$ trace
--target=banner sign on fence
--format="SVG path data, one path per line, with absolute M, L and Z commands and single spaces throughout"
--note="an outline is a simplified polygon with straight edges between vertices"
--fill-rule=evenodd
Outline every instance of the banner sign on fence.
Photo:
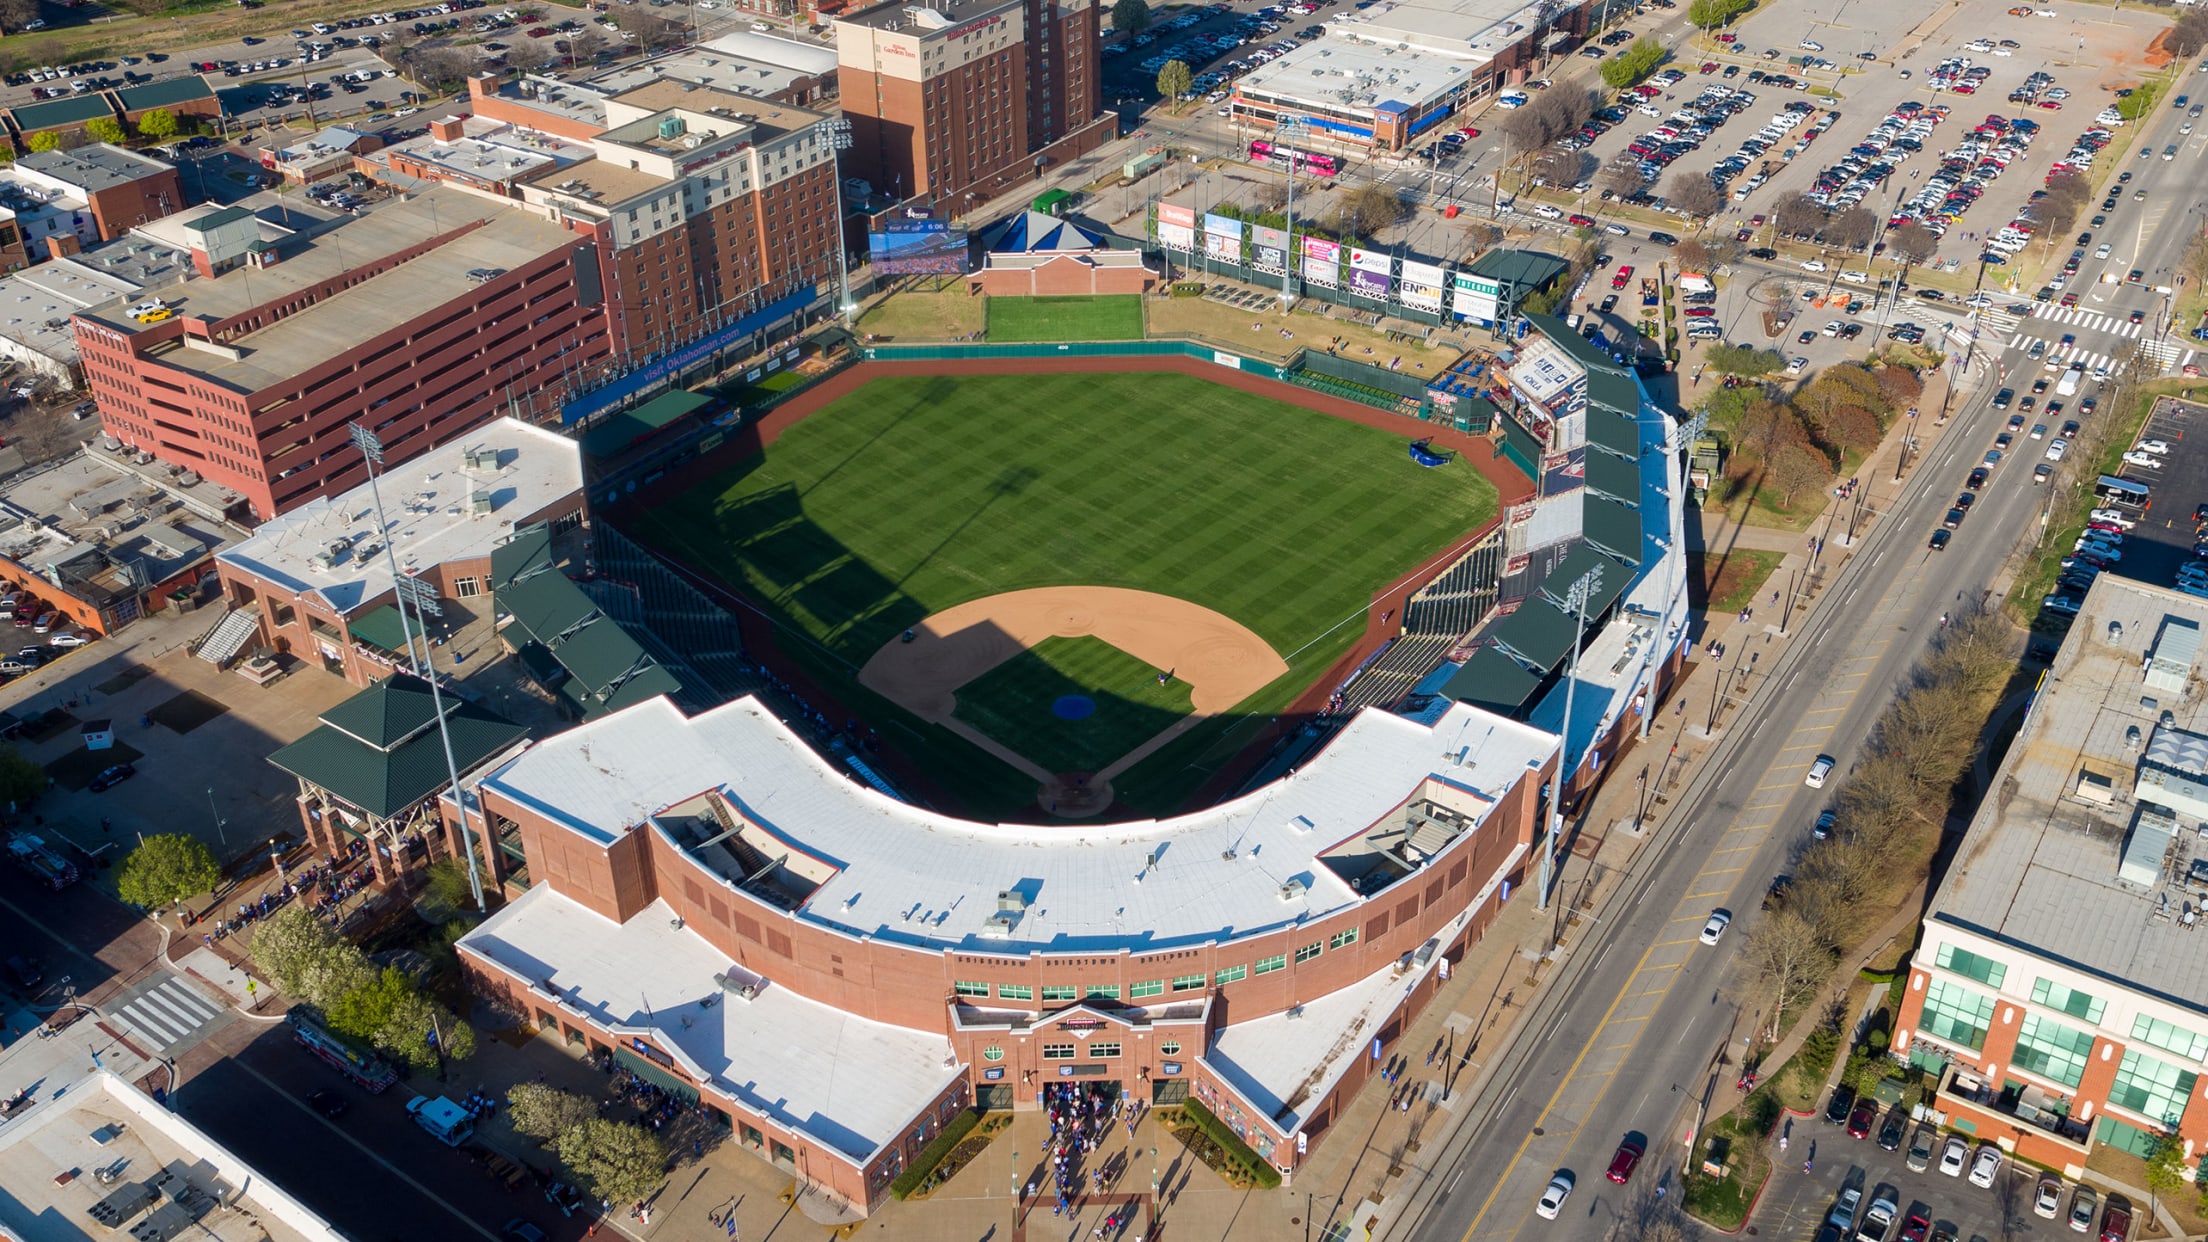
M 1288 269 L 1287 249 L 1289 244 L 1287 234 L 1281 230 L 1262 225 L 1252 225 L 1253 244 L 1252 263 L 1258 269 L 1284 275 Z
M 1441 308 L 1447 275 L 1441 266 L 1406 259 L 1401 264 L 1398 295 L 1402 303 L 1423 310 L 1438 312 Z
M 671 380 L 710 358 L 713 354 L 797 314 L 819 297 L 818 291 L 808 287 L 742 317 L 715 332 L 691 342 L 624 375 L 605 386 L 562 404 L 561 423 L 571 424 L 613 408 L 656 385 Z
M 1204 216 L 1205 250 L 1212 258 L 1234 262 L 1242 262 L 1244 226 L 1240 220 L 1208 213 Z
M 1452 307 L 1456 317 L 1484 324 L 1492 324 L 1498 318 L 1500 287 L 1498 283 L 1460 271 L 1452 273 L 1453 292 Z
M 1387 253 L 1352 247 L 1349 257 L 1351 287 L 1354 291 L 1378 300 L 1385 300 L 1389 295 L 1391 283 L 1392 259 Z
M 1196 250 L 1195 233 L 1196 216 L 1193 208 L 1167 203 L 1160 203 L 1157 208 L 1157 225 L 1159 241 L 1165 247 L 1186 252 Z
M 1305 235 L 1302 239 L 1304 279 L 1331 288 L 1340 286 L 1340 257 L 1342 248 L 1338 243 Z

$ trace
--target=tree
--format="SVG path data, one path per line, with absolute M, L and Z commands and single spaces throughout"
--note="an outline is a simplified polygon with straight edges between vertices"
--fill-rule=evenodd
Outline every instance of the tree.
M 1737 344 L 1722 344 L 1711 347 L 1703 356 L 1705 366 L 1718 373 L 1751 378 L 1774 374 L 1784 369 L 1785 361 L 1776 351 Z
M 1753 0 L 1693 0 L 1688 9 L 1689 22 L 1704 31 L 1722 26 L 1752 7 Z
M 1169 101 L 1182 99 L 1189 94 L 1192 88 L 1192 73 L 1188 64 L 1180 59 L 1168 60 L 1160 69 L 1157 80 L 1157 89 L 1162 98 Z
M 307 960 L 294 995 L 326 1011 L 340 999 L 355 991 L 375 986 L 379 971 L 355 945 L 335 940 L 325 951 Z
M 1769 459 L 1772 482 L 1780 492 L 1782 506 L 1790 507 L 1797 494 L 1821 488 L 1832 476 L 1831 461 L 1823 454 L 1806 443 L 1788 442 L 1778 446 Z
M 593 1117 L 561 1134 L 556 1147 L 561 1160 L 592 1196 L 623 1205 L 646 1198 L 662 1182 L 668 1155 L 666 1145 L 651 1132 L 636 1124 L 615 1122 Z
M 1141 34 L 1151 25 L 1152 15 L 1147 0 L 1116 0 L 1110 10 L 1112 25 L 1116 34 L 1130 37 Z
M 2208 47 L 2208 12 L 2196 7 L 2184 12 L 2164 39 L 2164 46 L 2175 55 L 2181 57 L 2190 57 Z
M 668 18 L 653 10 L 638 6 L 617 9 L 614 14 L 616 25 L 631 36 L 646 52 L 662 50 L 679 45 L 687 36 L 687 27 L 682 23 Z
M 61 135 L 55 131 L 48 130 L 31 134 L 25 143 L 32 152 L 49 152 L 61 149 L 63 145 Z
M 570 65 L 593 61 L 608 46 L 608 40 L 596 25 L 589 25 L 567 36 L 569 47 L 567 56 Z
M 11 34 L 21 32 L 27 24 L 38 17 L 40 6 L 38 0 L 0 0 L 0 30 Z
M 1648 76 L 1662 61 L 1666 55 L 1664 47 L 1652 39 L 1644 37 L 1637 40 L 1623 52 L 1605 62 L 1600 69 L 1600 76 L 1605 83 L 1614 88 L 1623 88 L 1637 84 Z
M 1681 212 L 1700 223 L 1704 223 L 1723 209 L 1726 201 L 1724 193 L 1705 175 L 1684 171 L 1674 175 L 1666 184 L 1665 200 L 1669 207 Z
M 1553 186 L 1572 188 L 1579 183 L 1590 158 L 1582 152 L 1569 150 L 1560 146 L 1553 145 L 1542 148 L 1533 158 L 1530 170 L 1532 175 L 1538 182 Z
M 1833 951 L 1817 927 L 1783 904 L 1758 923 L 1747 938 L 1746 954 L 1761 988 L 1767 992 L 1770 1002 L 1770 1027 L 1773 1038 L 1783 1026 L 1783 1017 L 1813 999 L 1832 967 Z
M 87 121 L 84 127 L 87 137 L 95 142 L 120 144 L 126 136 L 121 122 L 112 117 L 94 117 Z
M 1857 205 L 1833 214 L 1825 226 L 1826 241 L 1831 245 L 1850 250 L 1861 250 L 1867 248 L 1877 230 L 1878 218 L 1870 208 Z
M 433 47 L 419 50 L 410 55 L 407 62 L 411 76 L 424 90 L 434 94 L 450 90 L 462 83 L 476 70 L 478 62 L 462 49 L 451 47 Z
M 1603 164 L 1597 174 L 1596 183 L 1599 188 L 1614 198 L 1624 198 L 1642 191 L 1647 182 L 1641 173 L 1637 159 L 1622 154 Z
M 1672 247 L 1673 260 L 1681 272 L 1708 272 L 1719 260 L 1718 255 L 1701 241 L 1691 237 L 1683 239 Z
M 469 1059 L 475 1050 L 475 1037 L 471 1026 L 431 999 L 416 991 L 410 993 L 393 1006 L 385 1023 L 372 1037 L 376 1047 L 418 1069 L 433 1069 L 441 1060 L 454 1061 Z
M 2057 233 L 2067 232 L 2075 223 L 2082 210 L 2092 199 L 2092 185 L 2084 175 L 2074 170 L 2064 170 L 2049 178 L 2044 190 L 2029 211 L 2051 237 Z
M 508 1119 L 516 1131 L 548 1143 L 555 1142 L 569 1130 L 597 1117 L 597 1105 L 588 1097 L 532 1082 L 522 1082 L 508 1090 Z
M 0 802 L 6 802 L 11 812 L 20 807 L 27 806 L 47 788 L 49 778 L 41 766 L 25 758 L 11 746 L 0 746 Z
M 542 68 L 554 58 L 552 50 L 539 40 L 522 39 L 509 46 L 505 54 L 507 66 L 517 73 L 526 75 Z
M 1822 229 L 1826 221 L 1826 210 L 1805 193 L 1795 193 L 1784 198 L 1778 203 L 1773 213 L 1773 225 L 1780 235 L 1793 237 L 1811 237 Z
M 337 1030 L 360 1039 L 373 1041 L 391 1020 L 398 1008 L 415 993 L 414 983 L 402 972 L 387 965 L 366 986 L 352 989 L 340 995 L 329 998 L 323 1007 L 330 1025 Z
M 195 837 L 183 834 L 159 834 L 149 837 L 124 860 L 116 891 L 124 901 L 150 910 L 198 894 L 210 892 L 221 879 L 221 869 L 211 850 Z
M 337 942 L 329 927 L 304 906 L 295 904 L 284 907 L 255 928 L 251 942 L 251 957 L 262 973 L 286 994 L 304 999 L 304 984 L 311 970 Z
M 179 129 L 178 118 L 174 112 L 165 108 L 156 108 L 148 111 L 139 118 L 137 125 L 139 132 L 146 137 L 156 139 L 165 139 L 176 135 Z
M 1408 207 L 1396 188 L 1369 181 L 1342 196 L 1334 214 L 1337 231 L 1356 237 L 1369 237 L 1378 231 L 1402 222 Z
M 2192 1171 L 2185 1165 L 2184 1141 L 2176 1134 L 2166 1133 L 2156 1137 L 2145 1162 L 2144 1178 L 2150 1193 L 2149 1221 L 2154 1221 L 2159 1215 L 2159 1199 L 2174 1198 L 2193 1181 Z

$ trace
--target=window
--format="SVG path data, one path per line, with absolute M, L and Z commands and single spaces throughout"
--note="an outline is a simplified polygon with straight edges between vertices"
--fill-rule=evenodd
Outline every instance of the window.
M 2094 1040 L 2091 1033 L 2030 1013 L 2021 1025 L 2016 1046 L 2011 1059 L 2015 1068 L 2036 1074 L 2068 1087 L 2076 1087 L 2080 1081 Z
M 2108 1095 L 2108 1103 L 2142 1115 L 2174 1130 L 2185 1108 L 2198 1076 L 2175 1065 L 2141 1053 L 2127 1050 Z
M 999 984 L 997 988 L 997 994 L 1000 999 L 1009 1000 L 1030 1001 L 1034 1000 L 1034 991 L 1031 985 L 1019 985 Z
M 1993 999 L 1942 979 L 1933 979 L 1928 984 L 1919 1027 L 1921 1032 L 1948 1044 L 1976 1051 L 1983 1050 L 1994 1007 Z
M 1935 963 L 1940 967 L 1999 990 L 2005 978 L 2006 965 L 1948 944 L 1943 944 L 1938 951 Z
M 1322 942 L 1314 942 L 1300 948 L 1296 951 L 1295 958 L 1299 964 L 1313 959 L 1323 953 L 1324 947 Z
M 982 1054 L 985 1060 L 993 1062 L 1000 1061 L 1004 1058 L 1004 1051 L 1001 1046 L 991 1045 L 983 1050 Z
M 955 981 L 954 986 L 954 993 L 958 996 L 987 998 L 990 994 L 990 985 L 984 982 L 964 981 Z
M 1129 998 L 1134 999 L 1162 995 L 1165 989 L 1165 984 L 1163 980 L 1136 982 L 1129 987 Z
M 1169 1040 L 1161 1042 L 1159 1046 L 1160 1054 L 1167 1057 L 1177 1056 L 1180 1052 L 1181 1046 L 1178 1041 Z
M 1261 975 L 1277 971 L 1284 968 L 1286 964 L 1286 955 L 1276 955 L 1258 960 L 1255 964 L 1255 973 Z
M 456 579 L 454 583 L 455 597 L 464 598 L 478 597 L 481 593 L 481 579 L 472 576 Z
M 1095 1059 L 1118 1058 L 1121 1054 L 1121 1044 L 1117 1042 L 1100 1042 L 1091 1044 L 1089 1048 L 1089 1055 Z
M 1357 942 L 1359 934 L 1358 930 L 1353 927 L 1336 933 L 1330 938 L 1328 944 L 1329 948 L 1337 950 Z
M 1079 996 L 1079 991 L 1076 987 L 1062 985 L 1058 986 L 1046 985 L 1042 988 L 1042 999 L 1046 1002 L 1071 1002 L 1077 1000 Z
M 1093 998 L 1118 999 L 1122 993 L 1119 985 L 1088 985 L 1083 990 L 1085 996 Z
M 1234 966 L 1219 969 L 1215 976 L 1215 981 L 1219 986 L 1243 980 L 1247 974 L 1247 969 L 1242 966 Z
M 1203 974 L 1176 976 L 1172 981 L 1172 990 L 1176 993 L 1203 989 L 1207 983 L 1207 976 Z
M 2135 1020 L 2131 1035 L 2134 1040 L 2198 1061 L 2208 1057 L 2208 1039 L 2160 1020 L 2142 1015 Z
M 2044 978 L 2036 978 L 2031 995 L 2032 1002 L 2053 1008 L 2096 1025 L 2100 1022 L 2105 1008 L 2104 1002 L 2097 998 Z
M 1044 1060 L 1072 1060 L 1075 1056 L 1075 1044 L 1047 1044 L 1042 1047 L 1042 1056 Z

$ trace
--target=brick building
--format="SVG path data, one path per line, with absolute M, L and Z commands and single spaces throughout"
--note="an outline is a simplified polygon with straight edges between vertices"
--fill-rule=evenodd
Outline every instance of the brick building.
M 1925 915 L 1891 1044 L 1894 1056 L 1925 1073 L 1935 1088 L 1925 1100 L 1940 1124 L 2076 1178 L 2103 1144 L 2143 1157 L 2166 1135 L 2177 1136 L 2188 1165 L 2198 1166 L 2208 1127 L 2208 959 L 2194 952 L 2208 899 L 2208 738 L 2208 716 L 2198 698 L 2200 636 L 2208 623 L 2208 602 L 2142 583 L 2105 576 L 2092 587 L 1988 788 L 2000 793 L 1981 802 Z
M 592 1047 L 713 1112 L 740 1146 L 863 1212 L 881 1203 L 895 1176 L 961 1106 L 1036 1109 L 1047 1084 L 1097 1085 L 1153 1103 L 1201 1099 L 1264 1158 L 1293 1171 L 1302 1143 L 1327 1140 L 1345 1101 L 1374 1069 L 1370 1045 L 1390 1046 L 1528 871 L 1557 737 L 1461 703 L 1428 724 L 1367 710 L 1289 777 L 1220 807 L 1145 824 L 1022 826 L 967 822 L 899 802 L 855 781 L 750 697 L 692 717 L 660 697 L 538 743 L 476 784 L 482 864 L 522 893 L 457 944 L 474 983 L 575 1045 Z
M 109 144 L 95 143 L 65 151 L 32 152 L 15 160 L 13 181 L 83 200 L 95 234 L 86 244 L 115 240 L 132 228 L 166 216 L 187 206 L 176 166 Z
M 937 0 L 930 4 L 885 3 L 835 18 L 841 101 L 855 141 L 845 164 L 850 174 L 897 198 L 928 196 L 956 211 L 966 197 L 985 198 L 1098 147 L 1116 135 L 1116 115 L 1101 113 L 1097 0 Z
M 119 306 L 74 316 L 83 369 L 110 435 L 235 491 L 263 519 L 359 484 L 366 477 L 348 425 L 361 420 L 377 431 L 392 464 L 455 441 L 503 412 L 539 410 L 542 398 L 613 357 L 600 242 L 587 233 L 558 227 L 510 204 L 443 186 L 310 237 L 268 242 L 250 213 L 228 207 L 191 220 L 192 257 L 203 279 L 187 283 L 175 299 L 175 317 L 141 324 Z

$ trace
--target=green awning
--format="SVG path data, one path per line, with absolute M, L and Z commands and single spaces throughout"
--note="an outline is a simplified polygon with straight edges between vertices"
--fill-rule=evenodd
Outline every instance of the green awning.
M 1593 570 L 1599 570 L 1599 578 L 1587 601 L 1585 614 L 1590 624 L 1596 623 L 1602 614 L 1625 590 L 1635 573 L 1635 567 L 1622 564 L 1582 541 L 1550 570 L 1540 586 L 1541 594 L 1570 616 L 1568 595 L 1572 585 Z
M 664 394 L 639 407 L 613 415 L 583 435 L 580 442 L 586 454 L 601 458 L 616 454 L 633 444 L 714 403 L 713 398 L 692 392 L 678 390 Z
M 1582 336 L 1563 319 L 1552 315 L 1528 315 L 1528 319 L 1534 328 L 1586 370 L 1617 372 L 1623 370 L 1607 352 Z
M 1645 544 L 1643 518 L 1639 510 L 1605 496 L 1589 494 L 1584 499 L 1583 530 L 1588 541 L 1624 560 L 1636 565 L 1640 563 Z
M 638 1076 L 663 1088 L 687 1104 L 696 1104 L 701 1099 L 698 1089 L 671 1071 L 626 1046 L 616 1046 L 615 1051 L 616 1059 L 622 1066 Z
M 1590 370 L 1588 374 L 1588 388 L 1590 404 L 1630 418 L 1637 418 L 1640 405 L 1641 390 L 1631 375 L 1605 370 Z
M 1537 596 L 1530 599 L 1514 613 L 1497 624 L 1489 636 L 1526 663 L 1542 670 L 1553 670 L 1568 652 L 1573 642 L 1574 620 L 1543 598 Z
M 395 606 L 386 604 L 350 622 L 348 628 L 352 637 L 387 652 L 400 653 L 406 650 L 406 641 L 402 627 L 403 619 Z
M 1585 459 L 1586 469 L 1585 480 L 1589 492 L 1627 501 L 1637 501 L 1641 494 L 1641 468 L 1636 462 L 1607 452 L 1589 451 Z
M 1519 717 L 1544 679 L 1520 665 L 1491 646 L 1477 650 L 1441 687 L 1443 695 L 1506 716 Z
M 1618 457 L 1637 459 L 1641 451 L 1641 437 L 1638 423 L 1634 420 L 1598 407 L 1590 406 L 1585 413 L 1588 442 L 1592 447 Z

